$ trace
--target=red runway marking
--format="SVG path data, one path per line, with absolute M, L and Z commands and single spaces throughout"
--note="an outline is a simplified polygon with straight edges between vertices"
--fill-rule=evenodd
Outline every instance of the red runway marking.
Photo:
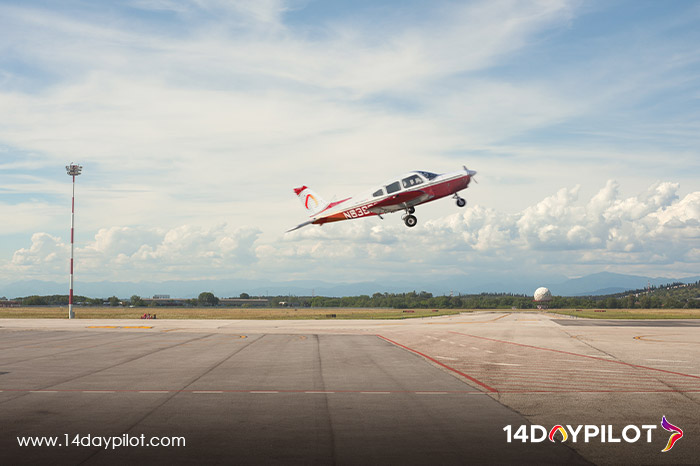
M 671 371 L 645 366 L 628 363 L 620 361 L 616 361 L 594 356 L 585 355 L 581 354 L 547 348 L 540 347 L 524 344 L 478 336 L 466 334 L 460 332 L 450 331 L 450 333 L 461 335 L 484 340 L 530 348 L 535 349 L 582 357 L 601 361 L 623 365 L 630 367 L 643 369 L 661 372 L 691 378 L 700 379 L 700 376 L 698 376 Z
M 412 352 L 421 356 L 431 361 L 436 364 L 449 370 L 473 382 L 484 388 L 489 392 L 499 392 L 496 389 L 466 374 L 443 363 L 425 354 L 401 344 L 385 337 L 381 335 L 376 336 L 388 342 Z

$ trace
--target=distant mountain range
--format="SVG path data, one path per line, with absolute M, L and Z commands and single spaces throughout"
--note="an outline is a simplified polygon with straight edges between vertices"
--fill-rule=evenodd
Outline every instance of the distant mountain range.
M 551 292 L 555 295 L 566 296 L 580 296 L 603 295 L 619 293 L 626 291 L 645 288 L 649 285 L 658 286 L 676 282 L 689 283 L 694 283 L 700 280 L 700 276 L 682 278 L 648 277 L 632 275 L 628 275 L 606 272 L 601 272 L 574 279 L 569 279 L 561 283 L 554 284 L 549 287 Z
M 312 280 L 279 281 L 238 279 L 149 282 L 76 282 L 75 294 L 91 297 L 104 297 L 115 296 L 127 298 L 133 295 L 149 297 L 155 294 L 166 294 L 180 298 L 194 298 L 204 291 L 210 291 L 219 297 L 235 297 L 244 292 L 254 296 L 279 296 L 284 295 L 307 296 L 355 296 L 364 294 L 371 295 L 377 292 L 398 293 L 412 291 L 427 291 L 437 295 L 505 292 L 530 295 L 538 286 L 547 286 L 554 295 L 569 296 L 604 295 L 644 288 L 649 284 L 657 286 L 675 282 L 692 283 L 699 281 L 700 276 L 681 278 L 650 277 L 601 272 L 574 279 L 563 277 L 479 277 L 453 276 L 446 280 L 432 281 L 424 280 L 419 283 L 389 282 L 332 283 Z M 39 295 L 67 294 L 68 284 L 48 281 L 30 280 L 0 284 L 0 296 L 10 298 Z

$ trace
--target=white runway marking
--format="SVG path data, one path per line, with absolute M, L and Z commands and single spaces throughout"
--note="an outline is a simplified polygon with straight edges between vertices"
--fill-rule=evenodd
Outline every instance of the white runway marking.
M 437 358 L 446 360 L 455 361 L 460 360 L 457 358 L 455 358 L 443 356 L 434 356 Z
M 598 372 L 615 373 L 619 373 L 620 371 L 621 370 L 616 370 L 596 369 L 591 369 L 577 368 L 574 370 L 581 372 Z
M 675 360 L 657 359 L 644 359 L 647 361 L 666 362 L 680 363 L 684 363 L 688 361 L 682 360 Z

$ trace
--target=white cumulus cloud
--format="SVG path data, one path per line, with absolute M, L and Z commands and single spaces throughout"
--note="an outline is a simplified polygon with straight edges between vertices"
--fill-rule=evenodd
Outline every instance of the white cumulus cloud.
M 222 224 L 214 227 L 184 225 L 171 229 L 131 227 L 115 227 L 100 229 L 91 241 L 83 245 L 77 244 L 75 250 L 75 271 L 86 281 L 117 280 L 128 281 L 210 277 L 219 272 L 230 273 L 245 273 L 245 269 L 257 261 L 254 244 L 260 234 L 260 230 L 248 227 L 232 229 Z M 20 271 L 25 274 L 46 279 L 58 279 L 67 273 L 70 246 L 59 238 L 45 233 L 37 233 L 32 236 L 30 246 L 16 251 L 6 268 L 9 273 Z
M 617 182 L 611 180 L 588 199 L 580 199 L 580 187 L 564 188 L 519 212 L 509 213 L 478 205 L 450 215 L 431 219 L 422 217 L 420 205 L 417 213 L 420 224 L 414 228 L 405 228 L 398 215 L 387 215 L 385 220 L 370 218 L 319 226 L 313 225 L 269 240 L 264 238 L 260 229 L 248 226 L 232 228 L 225 224 L 205 226 L 187 224 L 172 228 L 124 227 L 101 228 L 88 243 L 76 246 L 76 271 L 86 280 L 161 280 L 223 276 L 285 280 L 300 278 L 330 281 L 357 281 L 415 276 L 417 272 L 429 276 L 476 273 L 492 274 L 504 269 L 522 273 L 548 269 L 573 275 L 587 271 L 587 267 L 619 265 L 646 267 L 647 273 L 663 274 L 668 268 L 690 274 L 697 270 L 700 239 L 700 191 L 679 198 L 677 183 L 658 182 L 636 196 L 622 196 Z M 59 279 L 67 270 L 69 247 L 65 240 L 45 233 L 35 233 L 28 247 L 17 249 L 5 269 L 11 274 L 20 271 L 25 274 Z
M 378 224 L 370 219 L 351 225 L 331 225 L 321 228 L 300 230 L 268 253 L 275 249 L 283 258 L 305 260 L 323 256 L 341 257 L 348 261 L 381 264 L 393 273 L 415 273 L 412 268 L 408 271 L 399 263 L 392 269 L 391 264 L 401 256 L 407 261 L 432 266 L 438 270 L 478 270 L 479 264 L 491 272 L 500 267 L 518 267 L 560 266 L 571 275 L 587 266 L 625 264 L 647 265 L 658 273 L 664 273 L 659 266 L 697 263 L 697 245 L 700 240 L 700 192 L 693 192 L 679 200 L 677 183 L 658 182 L 636 196 L 625 197 L 620 194 L 618 182 L 611 180 L 589 199 L 580 199 L 580 187 L 564 188 L 517 213 L 508 213 L 481 206 L 469 207 L 463 212 L 436 219 L 426 220 L 424 226 L 408 230 L 390 217 Z M 378 258 L 375 252 L 382 244 L 381 238 L 392 238 L 392 252 Z M 681 267 L 687 273 L 692 273 L 692 267 Z

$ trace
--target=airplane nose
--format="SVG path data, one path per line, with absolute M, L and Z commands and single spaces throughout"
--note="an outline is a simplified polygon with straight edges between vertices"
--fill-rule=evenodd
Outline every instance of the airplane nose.
M 470 177 L 476 175 L 477 173 L 477 172 L 473 170 L 469 170 L 465 165 L 463 167 L 465 171 Z

